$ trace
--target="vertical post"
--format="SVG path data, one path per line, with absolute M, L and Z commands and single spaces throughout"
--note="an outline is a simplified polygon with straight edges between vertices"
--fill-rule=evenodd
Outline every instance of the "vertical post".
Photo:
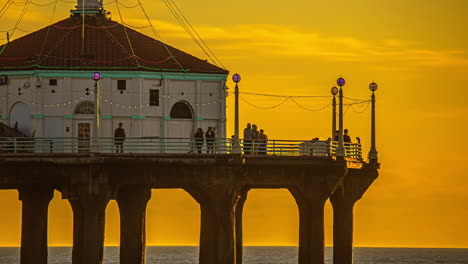
M 339 94 L 339 142 L 338 146 L 336 150 L 336 156 L 344 159 L 345 153 L 343 141 L 343 93 L 342 88 L 340 85 Z
M 373 83 L 369 86 L 372 91 L 371 102 L 371 148 L 368 155 L 368 160 L 369 158 L 370 163 L 375 164 L 378 162 L 378 153 L 376 149 L 375 138 L 375 132 L 376 134 L 375 127 L 375 97 L 374 92 L 377 88 L 377 84 Z
M 337 81 L 337 85 L 340 87 L 339 92 L 339 142 L 338 146 L 336 150 L 336 154 L 337 158 L 344 159 L 345 155 L 345 151 L 343 141 L 343 91 L 341 87 L 345 85 L 345 81 L 341 76 Z
M 333 95 L 332 104 L 332 129 L 331 140 L 333 141 L 335 137 L 336 131 L 336 95 Z
M 19 198 L 22 202 L 22 222 L 20 264 L 47 264 L 47 259 L 48 253 L 47 249 L 48 245 L 47 241 L 48 213 L 48 207 L 50 202 L 53 197 L 53 188 L 34 185 L 35 186 L 22 187 L 19 191 Z
M 239 94 L 238 81 L 239 83 L 241 78 L 240 75 L 236 73 L 237 74 L 233 75 L 233 80 L 236 84 L 235 89 L 235 136 L 233 148 L 233 153 L 236 154 L 240 154 L 241 152 L 240 142 L 239 135 Z
M 235 91 L 235 136 L 234 149 L 235 147 L 234 153 L 238 153 L 239 147 L 240 149 L 239 138 L 239 90 L 238 85 L 236 82 Z
M 99 152 L 99 142 L 98 144 L 100 129 L 100 99 L 99 86 L 98 81 L 100 80 L 101 76 L 102 75 L 98 72 L 94 72 L 92 76 L 92 78 L 95 82 L 94 89 L 94 116 L 93 137 L 93 143 L 92 145 L 94 149 L 94 152 Z
M 95 99 L 95 107 L 94 112 L 95 116 L 94 129 L 94 141 L 96 145 L 99 139 L 100 125 L 100 105 L 99 92 L 99 88 L 98 81 L 95 81 L 94 89 Z

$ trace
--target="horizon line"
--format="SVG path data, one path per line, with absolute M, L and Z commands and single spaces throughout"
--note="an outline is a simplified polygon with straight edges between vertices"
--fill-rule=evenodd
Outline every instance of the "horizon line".
M 380 248 L 409 249 L 468 249 L 468 246 L 456 247 L 450 247 L 420 246 L 353 246 L 353 248 Z M 147 245 L 147 247 L 199 247 L 199 245 L 176 245 L 172 244 L 166 245 L 157 245 L 153 244 L 151 245 Z M 298 245 L 244 245 L 244 247 L 298 247 Z M 0 248 L 21 248 L 21 245 L 5 245 L 7 246 L 0 245 Z M 72 245 L 52 245 L 47 247 L 49 248 L 68 247 L 72 248 Z M 104 247 L 121 247 L 118 245 L 112 244 L 110 245 L 104 245 Z M 333 245 L 326 245 L 325 247 L 329 248 L 333 248 Z

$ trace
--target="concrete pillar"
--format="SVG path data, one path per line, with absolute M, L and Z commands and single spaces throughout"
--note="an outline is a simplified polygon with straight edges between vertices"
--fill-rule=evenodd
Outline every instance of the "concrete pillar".
M 244 190 L 246 191 L 243 191 L 239 194 L 240 196 L 238 201 L 235 207 L 235 217 L 236 217 L 235 221 L 236 227 L 235 225 L 236 243 L 236 264 L 242 264 L 243 258 L 243 211 L 244 205 L 247 199 L 248 190 Z
M 105 210 L 111 195 L 104 187 L 94 186 L 89 185 L 81 186 L 80 190 L 77 194 L 77 198 L 69 200 L 74 214 L 73 235 L 73 241 L 72 264 L 99 264 L 103 263 L 104 232 L 105 228 Z
M 120 264 L 142 264 L 146 263 L 146 234 L 145 230 L 146 226 L 145 222 L 146 216 L 146 207 L 151 195 L 151 189 L 149 186 L 139 185 L 127 185 L 120 189 L 117 195 L 117 201 L 120 212 L 120 225 L 121 229 L 120 240 Z
M 324 226 L 324 207 L 325 201 L 323 198 L 315 197 L 307 197 L 303 196 L 302 198 L 296 200 L 299 210 L 299 247 L 298 264 L 324 264 L 325 262 Z
M 302 177 L 293 185 L 288 188 L 295 200 L 299 210 L 299 247 L 298 264 L 325 264 L 324 227 L 324 206 L 326 201 L 335 191 L 342 181 L 347 172 L 346 161 L 340 161 L 335 168 L 325 169 L 321 170 L 317 169 L 312 169 L 304 173 Z
M 205 188 L 195 188 L 185 189 L 200 203 L 201 213 L 200 247 L 199 264 L 236 264 L 236 218 L 234 209 L 239 200 L 238 193 L 230 186 L 222 184 Z
M 353 264 L 353 209 L 355 202 L 354 200 L 344 196 L 343 193 L 343 188 L 342 186 L 336 191 L 336 195 L 333 196 L 329 199 L 332 201 L 333 211 L 333 264 Z
M 367 189 L 378 176 L 377 167 L 367 165 L 369 166 L 363 169 L 349 169 L 348 174 L 342 183 L 330 198 L 333 208 L 333 264 L 353 264 L 353 209 L 356 202 L 361 199 L 361 198 Z
M 22 222 L 20 264 L 47 264 L 48 248 L 47 234 L 48 220 L 48 207 L 50 202 L 53 197 L 53 188 L 35 185 L 33 186 L 21 187 L 19 190 L 19 198 L 22 202 Z

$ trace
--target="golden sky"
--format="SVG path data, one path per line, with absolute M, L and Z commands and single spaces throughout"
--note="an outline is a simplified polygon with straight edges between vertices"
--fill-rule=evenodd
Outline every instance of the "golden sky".
M 377 95 L 377 146 L 382 167 L 378 178 L 355 208 L 355 246 L 434 247 L 468 247 L 468 160 L 466 135 L 468 110 L 465 87 L 468 83 L 468 36 L 466 32 L 468 4 L 466 0 L 333 0 L 327 1 L 305 0 L 285 1 L 247 0 L 228 1 L 210 0 L 198 1 L 174 0 L 229 71 L 242 74 L 241 91 L 289 95 L 327 95 L 340 74 L 346 79 L 345 96 L 366 99 L 371 95 L 367 87 L 373 80 L 380 85 Z M 292 196 L 286 190 L 253 190 L 249 194 L 244 213 L 244 236 L 246 245 L 298 245 L 298 212 Z M 194 245 L 198 244 L 199 208 L 196 202 L 182 190 L 156 190 L 148 206 L 148 243 L 163 245 Z M 241 129 L 247 122 L 256 123 L 272 139 L 310 139 L 314 137 L 328 138 L 331 130 L 330 108 L 320 111 L 306 111 L 290 101 L 277 108 L 261 110 L 241 101 Z M 207 59 L 172 17 L 162 1 L 141 0 L 165 42 L 202 58 Z M 19 245 L 21 210 L 16 191 L 0 191 L 0 245 Z M 72 240 L 72 213 L 69 205 L 57 192 L 50 206 L 49 245 L 70 245 Z M 363 141 L 365 153 L 369 150 L 370 118 L 369 109 L 359 115 L 360 107 L 346 111 L 345 124 L 353 138 L 359 136 Z M 49 24 L 53 8 L 31 5 L 20 26 L 22 30 L 33 31 Z M 118 244 L 118 209 L 115 202 L 110 202 L 107 212 L 106 244 Z M 140 8 L 120 8 L 126 23 L 137 26 L 147 25 Z M 22 7 L 14 6 L 0 20 L 0 30 L 10 29 L 16 22 Z M 242 95 L 244 100 L 261 108 L 279 104 L 283 99 Z M 329 103 L 329 99 L 299 99 L 298 103 L 308 109 L 318 109 Z M 59 2 L 53 21 L 67 17 L 74 4 Z M 327 202 L 326 215 L 326 244 L 332 244 L 331 206 Z M 233 131 L 233 97 L 228 97 L 228 131 Z M 105 7 L 111 11 L 113 20 L 121 21 L 114 3 Z M 128 0 L 124 5 L 133 6 L 138 1 Z M 34 3 L 49 3 L 49 0 L 35 0 Z M 16 31 L 13 39 L 26 33 Z M 141 29 L 145 33 L 154 36 L 148 29 Z M 7 0 L 0 0 L 1 8 Z M 234 84 L 227 82 L 232 91 Z

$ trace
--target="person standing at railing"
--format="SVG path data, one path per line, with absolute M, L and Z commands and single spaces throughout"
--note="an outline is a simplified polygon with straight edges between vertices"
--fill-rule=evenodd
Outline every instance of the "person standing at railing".
M 343 136 L 343 140 L 346 156 L 349 156 L 351 151 L 351 138 L 348 134 L 348 129 L 345 129 L 344 132 Z
M 197 151 L 200 155 L 202 153 L 202 149 L 204 141 L 204 130 L 203 132 L 202 128 L 198 128 L 196 133 L 194 135 L 195 146 L 197 150 Z
M 348 134 L 348 129 L 346 129 L 344 130 L 343 141 L 345 143 L 351 143 L 351 138 Z
M 250 154 L 251 152 L 252 142 L 253 136 L 253 132 L 251 128 L 251 124 L 249 122 L 244 130 L 243 136 L 244 136 L 243 142 L 244 148 L 244 154 Z
M 123 147 L 126 135 L 122 123 L 119 123 L 117 129 L 115 129 L 114 136 L 114 143 L 116 147 L 116 153 L 119 153 L 119 149 L 120 149 L 120 153 L 123 153 Z
M 213 131 L 212 127 L 208 127 L 208 129 L 205 135 L 207 147 L 207 154 L 211 153 L 214 154 L 214 150 L 215 136 L 216 136 L 214 131 Z
M 262 154 L 266 155 L 267 153 L 268 136 L 265 134 L 263 129 L 261 129 L 259 135 L 259 153 Z
M 254 154 L 258 154 L 259 144 L 259 132 L 256 125 L 254 123 L 252 126 L 252 148 L 251 153 Z

